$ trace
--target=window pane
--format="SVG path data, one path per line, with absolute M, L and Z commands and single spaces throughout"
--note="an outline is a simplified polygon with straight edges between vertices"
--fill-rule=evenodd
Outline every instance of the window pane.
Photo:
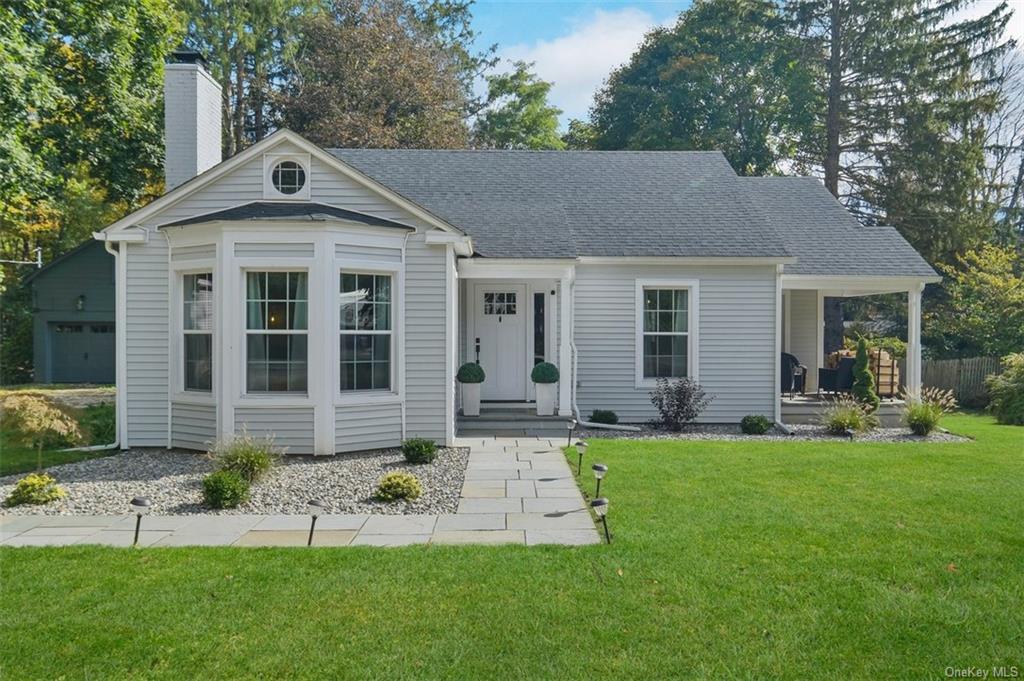
M 266 303 L 259 301 L 247 301 L 247 329 L 257 330 L 264 329 L 264 322 L 266 311 Z
M 183 326 L 185 330 L 198 330 L 211 331 L 213 327 L 213 277 L 212 273 L 184 275 L 183 280 L 184 305 Z
M 304 301 L 289 302 L 289 329 L 296 330 L 306 330 L 308 327 L 308 303 Z
M 272 301 L 267 303 L 267 316 L 265 328 L 273 330 L 283 330 L 287 329 L 287 302 L 280 302 Z
M 212 334 L 185 334 L 184 357 L 185 370 L 184 383 L 185 390 L 208 391 L 212 390 Z
M 545 310 L 546 294 L 542 292 L 534 293 L 534 326 L 533 333 L 534 355 L 534 365 L 544 361 L 546 352 L 545 333 L 546 329 Z
M 267 365 L 263 362 L 247 362 L 247 390 L 250 392 L 263 392 L 267 391 Z
M 649 289 L 644 289 L 644 310 L 655 310 L 657 307 L 657 291 Z
M 268 390 L 274 392 L 286 392 L 288 389 L 288 367 L 287 363 L 281 362 L 276 363 L 272 362 L 267 364 L 268 378 Z
M 373 362 L 373 389 L 390 389 L 390 363 L 386 361 L 382 362 Z
M 288 272 L 269 272 L 267 275 L 267 300 L 285 300 L 288 298 L 287 291 Z
M 266 298 L 266 272 L 247 272 L 247 299 L 252 300 L 260 300 Z
M 302 301 L 306 301 L 308 297 L 307 292 L 307 284 L 308 278 L 306 272 L 289 272 L 288 277 L 289 286 L 288 293 L 289 300 Z

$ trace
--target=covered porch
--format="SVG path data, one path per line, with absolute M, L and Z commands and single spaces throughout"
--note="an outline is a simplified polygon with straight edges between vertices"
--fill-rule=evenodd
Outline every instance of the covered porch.
M 883 426 L 898 426 L 904 402 L 899 398 L 904 392 L 919 393 L 921 386 L 921 297 L 924 286 L 933 278 L 897 277 L 790 275 L 782 274 L 781 281 L 780 333 L 779 412 L 782 423 L 794 424 L 814 423 L 830 401 L 850 390 L 852 362 L 850 358 L 831 356 L 825 352 L 824 301 L 826 297 L 854 297 L 898 293 L 905 293 L 907 308 L 907 346 L 905 360 L 881 353 L 871 357 L 871 365 L 882 401 L 878 414 Z M 799 374 L 804 367 L 806 371 L 802 377 L 791 373 Z

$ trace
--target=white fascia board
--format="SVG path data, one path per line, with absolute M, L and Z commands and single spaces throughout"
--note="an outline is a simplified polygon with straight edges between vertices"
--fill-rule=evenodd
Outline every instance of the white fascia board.
M 553 260 L 476 258 L 459 260 L 457 264 L 459 277 L 468 278 L 519 279 L 535 278 L 554 279 L 573 279 L 576 261 L 572 259 Z
M 96 240 L 104 242 L 134 242 L 143 243 L 148 241 L 148 231 L 140 228 L 136 231 L 124 231 L 114 234 L 101 231 L 92 233 L 92 237 Z
M 108 226 L 101 232 L 108 234 L 116 233 L 133 226 L 186 198 L 211 182 L 226 175 L 243 164 L 285 142 L 294 144 L 342 174 L 409 212 L 432 226 L 444 231 L 462 234 L 459 229 L 379 183 L 290 130 L 281 129 L 261 141 L 186 182 L 143 207 Z
M 768 257 L 729 257 L 707 256 L 650 256 L 582 256 L 577 259 L 580 264 L 587 265 L 733 265 L 756 266 L 786 264 L 794 264 L 799 260 L 795 257 L 788 256 Z
M 938 276 L 876 276 L 866 275 L 860 276 L 852 275 L 842 276 L 782 274 L 783 289 L 822 290 L 829 296 L 845 297 L 889 293 L 904 292 L 921 287 L 929 283 L 939 283 L 942 279 Z
M 434 230 L 426 233 L 425 238 L 425 243 L 429 245 L 452 245 L 455 254 L 459 256 L 471 256 L 473 252 L 472 242 L 470 237 L 466 235 L 448 233 Z

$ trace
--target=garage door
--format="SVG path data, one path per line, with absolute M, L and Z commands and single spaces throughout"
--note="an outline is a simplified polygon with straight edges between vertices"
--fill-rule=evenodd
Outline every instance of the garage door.
M 114 324 L 109 322 L 71 323 L 51 323 L 49 328 L 51 356 L 52 382 L 59 383 L 98 383 L 109 384 L 115 382 L 115 343 Z

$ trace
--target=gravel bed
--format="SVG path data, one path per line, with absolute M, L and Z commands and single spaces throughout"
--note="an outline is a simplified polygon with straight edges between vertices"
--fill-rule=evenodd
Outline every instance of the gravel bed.
M 631 431 L 596 429 L 577 429 L 576 436 L 590 439 L 605 438 L 673 440 L 719 440 L 772 441 L 816 440 L 849 441 L 848 437 L 829 434 L 821 425 L 789 425 L 794 434 L 790 435 L 775 427 L 762 435 L 749 435 L 742 433 L 738 424 L 703 424 L 693 426 L 682 432 L 669 431 L 653 425 L 639 425 L 640 431 Z M 884 442 L 888 443 L 907 442 L 911 443 L 962 442 L 970 439 L 951 433 L 937 431 L 926 437 L 915 435 L 905 428 L 877 428 L 870 432 L 855 436 L 854 440 L 860 442 Z
M 306 514 L 306 501 L 316 498 L 328 501 L 330 513 L 365 513 L 389 515 L 454 513 L 457 508 L 469 455 L 469 448 L 440 448 L 433 464 L 415 465 L 407 463 L 399 449 L 327 457 L 285 456 L 265 479 L 253 485 L 250 501 L 234 509 L 216 511 L 202 506 L 201 478 L 214 469 L 213 463 L 205 454 L 180 450 L 138 449 L 110 456 L 52 467 L 47 470 L 68 493 L 64 499 L 41 506 L 25 505 L 2 509 L 5 514 L 75 515 L 79 514 L 116 515 L 128 513 L 128 502 L 135 496 L 147 496 L 152 500 L 154 512 L 162 515 L 223 514 Z M 371 499 L 381 475 L 397 470 L 410 472 L 418 478 L 425 491 L 416 501 L 378 502 Z M 0 477 L 0 498 L 6 498 L 23 474 Z

